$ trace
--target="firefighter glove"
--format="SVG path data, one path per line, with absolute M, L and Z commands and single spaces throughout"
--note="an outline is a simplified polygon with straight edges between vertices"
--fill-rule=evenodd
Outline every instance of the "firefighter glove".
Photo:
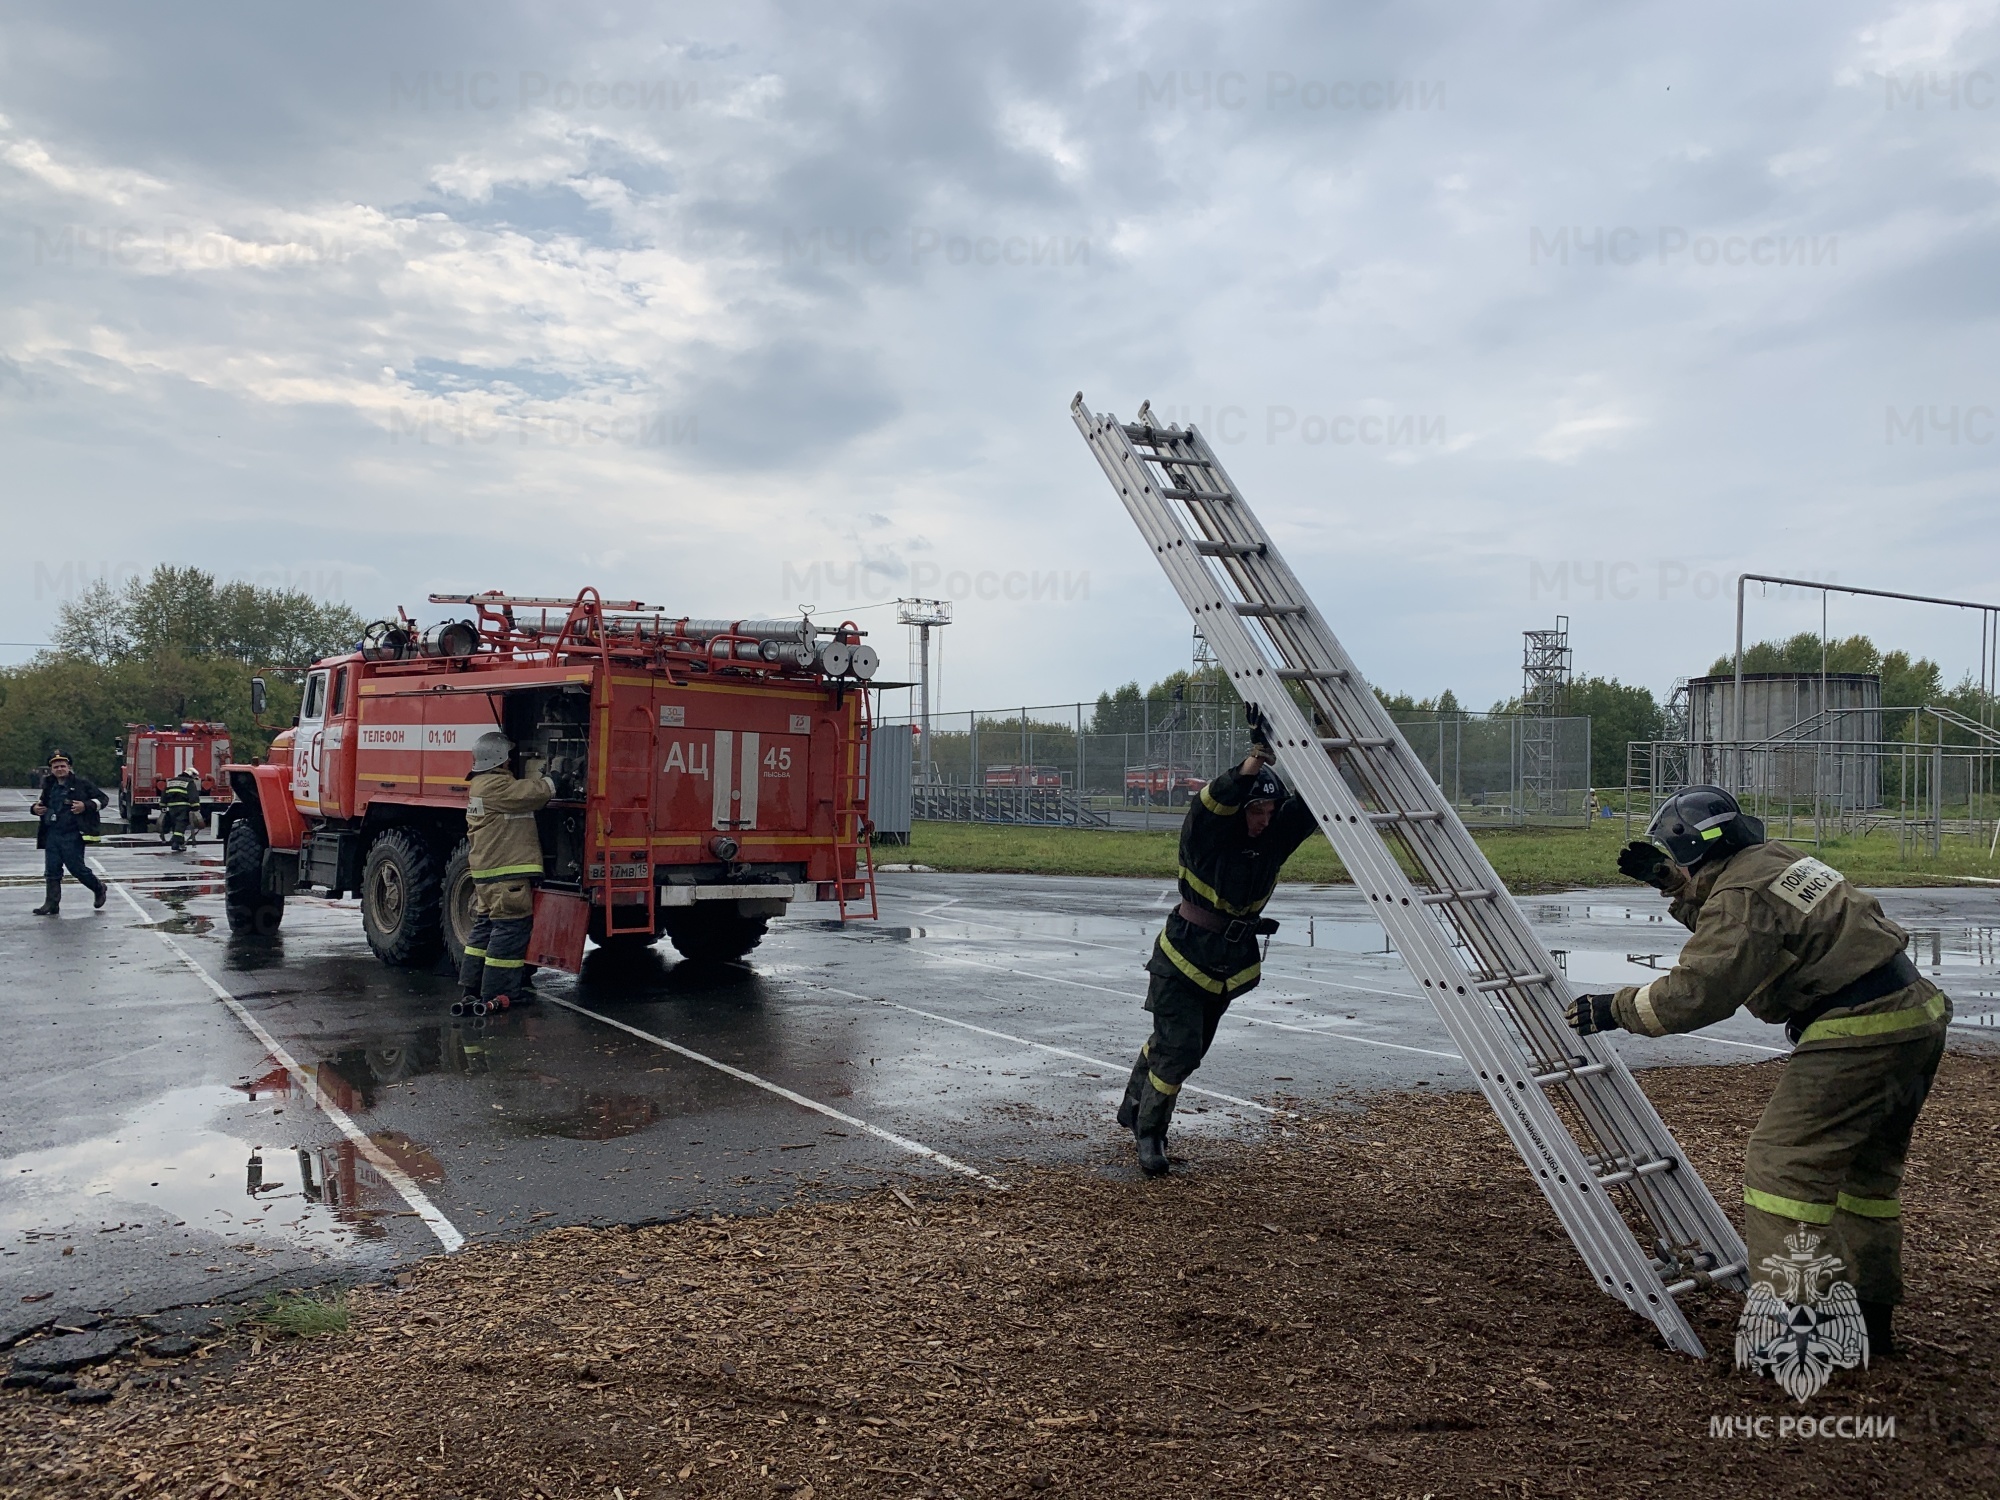
M 1569 1001 L 1566 1007 L 1566 1018 L 1569 1025 L 1581 1035 L 1587 1036 L 1620 1028 L 1613 1014 L 1613 994 L 1583 994 Z
M 1267 759 L 1274 758 L 1270 749 L 1268 722 L 1257 704 L 1245 702 L 1245 714 L 1249 732 L 1251 751 Z
M 1618 854 L 1617 863 L 1620 874 L 1662 890 L 1667 890 L 1679 884 L 1678 875 L 1666 853 L 1656 845 L 1644 840 L 1634 840 L 1627 844 Z

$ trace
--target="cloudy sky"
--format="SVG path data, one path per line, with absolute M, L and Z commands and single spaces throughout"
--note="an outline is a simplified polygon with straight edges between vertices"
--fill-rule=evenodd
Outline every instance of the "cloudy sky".
M 1188 623 L 1068 418 L 1071 394 L 1128 418 L 1141 402 L 1203 427 L 1375 682 L 1484 703 L 1519 687 L 1519 631 L 1570 615 L 1579 668 L 1664 688 L 1728 646 L 1735 574 L 1748 569 L 1972 598 L 1997 596 L 1995 303 L 2000 300 L 2000 29 L 1993 4 L 1045 5 L 1013 5 L 11 6 L 0 29 L 0 421 L 5 447 L 0 637 L 44 641 L 57 600 L 81 579 L 176 561 L 337 597 L 369 615 L 447 588 L 569 593 L 583 583 L 697 614 L 851 613 L 900 667 L 894 595 L 953 596 L 944 706 L 1061 701 L 1186 663 Z M 1954 677 L 1978 658 L 1978 617 L 1834 602 L 1830 624 L 1930 651 Z M 1752 636 L 1819 626 L 1816 599 L 1753 601 Z

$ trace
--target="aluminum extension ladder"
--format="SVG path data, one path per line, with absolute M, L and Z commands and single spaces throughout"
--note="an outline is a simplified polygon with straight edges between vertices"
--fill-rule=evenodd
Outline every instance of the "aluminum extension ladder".
M 1308 806 L 1452 1036 L 1489 1102 L 1603 1291 L 1654 1322 L 1670 1348 L 1700 1358 L 1703 1347 L 1675 1299 L 1711 1285 L 1745 1289 L 1745 1245 L 1624 1064 L 1600 1036 L 1580 1037 L 1563 1020 L 1570 988 L 1451 805 L 1395 725 L 1195 428 L 1155 427 L 1147 404 L 1132 426 L 1091 412 L 1079 393 L 1072 416 L 1241 697 L 1263 708 L 1285 778 Z M 1294 701 L 1294 686 L 1311 700 L 1318 724 Z

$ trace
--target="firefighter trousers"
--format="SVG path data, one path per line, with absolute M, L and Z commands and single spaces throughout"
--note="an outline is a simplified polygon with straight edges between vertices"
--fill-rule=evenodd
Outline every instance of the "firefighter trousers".
M 59 905 L 64 869 L 95 896 L 104 889 L 102 883 L 87 864 L 84 837 L 79 833 L 59 833 L 51 831 L 46 838 L 44 850 L 47 900 L 50 906 Z
M 1153 1014 L 1153 1030 L 1142 1046 L 1128 1082 L 1125 1100 L 1136 1107 L 1136 1129 L 1140 1134 L 1164 1133 L 1182 1086 L 1203 1061 L 1232 997 L 1207 992 L 1181 979 L 1151 974 L 1145 1009 Z
M 527 965 L 526 960 L 533 924 L 532 917 L 496 918 L 477 911 L 461 964 L 460 981 L 462 991 L 489 1002 L 504 994 L 517 1003 L 526 1000 Z
M 1747 1143 L 1744 1182 L 1746 1240 L 1751 1281 L 1772 1279 L 1761 1268 L 1767 1258 L 1785 1259 L 1787 1236 L 1803 1231 L 1820 1236 L 1819 1253 L 1839 1256 L 1861 1302 L 1895 1303 L 1902 1300 L 1900 1188 L 1911 1134 L 1944 1050 L 1943 1036 L 1928 1036 L 1904 1042 L 1862 1047 L 1802 1049 L 1791 1054 L 1777 1088 Z

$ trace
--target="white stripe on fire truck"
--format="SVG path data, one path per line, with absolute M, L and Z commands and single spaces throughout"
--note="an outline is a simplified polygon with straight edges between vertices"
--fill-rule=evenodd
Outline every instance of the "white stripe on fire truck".
M 730 731 L 716 731 L 713 762 L 712 803 L 712 823 L 715 828 L 730 828 L 733 820 L 731 791 L 735 767 L 734 758 L 734 733 Z
M 369 751 L 469 752 L 479 736 L 497 731 L 496 722 L 489 721 L 482 723 L 450 724 L 378 724 L 363 722 L 358 725 L 354 748 L 365 754 Z
M 743 738 L 740 785 L 740 797 L 735 815 L 736 824 L 739 829 L 754 829 L 757 821 L 759 785 L 761 777 L 759 760 L 760 736 L 757 732 L 744 732 Z

